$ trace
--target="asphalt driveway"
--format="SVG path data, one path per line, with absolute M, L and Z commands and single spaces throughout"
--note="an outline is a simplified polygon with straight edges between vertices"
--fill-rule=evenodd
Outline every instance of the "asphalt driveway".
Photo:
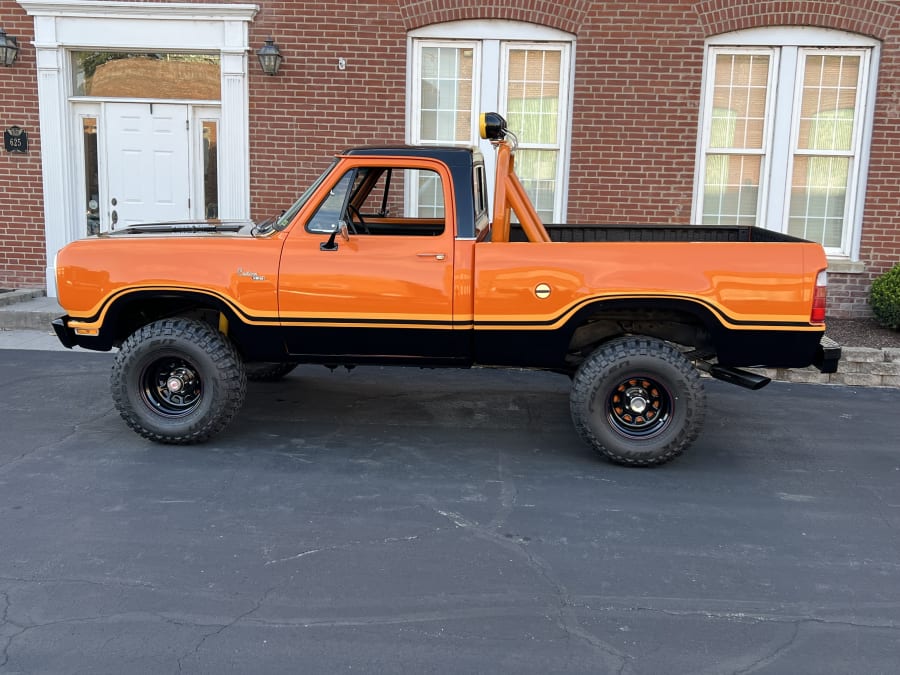
M 652 471 L 619 468 L 594 457 L 571 430 L 565 377 L 521 372 L 362 368 L 332 373 L 321 367 L 300 368 L 281 383 L 251 385 L 246 406 L 226 432 L 201 447 L 158 447 L 129 432 L 112 408 L 107 385 L 109 354 L 0 351 L 0 673 L 198 673 L 369 672 L 450 673 L 895 673 L 900 641 L 900 390 L 775 383 L 756 393 L 712 381 L 706 428 L 688 455 Z

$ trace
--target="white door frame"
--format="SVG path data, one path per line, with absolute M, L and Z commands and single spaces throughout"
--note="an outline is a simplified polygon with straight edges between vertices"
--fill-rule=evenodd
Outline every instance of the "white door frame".
M 255 4 L 133 2 L 68 0 L 16 0 L 34 21 L 37 68 L 47 263 L 46 274 L 48 295 L 55 295 L 55 254 L 66 244 L 80 237 L 83 231 L 84 205 L 79 198 L 81 191 L 76 182 L 83 170 L 76 165 L 82 153 L 74 149 L 82 142 L 71 119 L 69 98 L 73 93 L 68 49 L 121 49 L 219 53 L 221 62 L 221 116 L 219 154 L 220 218 L 249 218 L 249 174 L 248 27 L 259 9 Z

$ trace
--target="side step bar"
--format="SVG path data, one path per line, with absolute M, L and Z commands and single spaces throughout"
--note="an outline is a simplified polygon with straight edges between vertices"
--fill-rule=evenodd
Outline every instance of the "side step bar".
M 771 378 L 765 377 L 760 375 L 736 368 L 715 364 L 709 367 L 709 373 L 712 377 L 753 390 L 761 389 L 771 382 Z

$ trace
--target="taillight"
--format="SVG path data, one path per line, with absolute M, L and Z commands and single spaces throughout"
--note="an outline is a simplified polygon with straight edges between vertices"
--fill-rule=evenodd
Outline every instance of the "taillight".
M 814 290 L 810 319 L 810 323 L 821 324 L 825 322 L 827 291 L 827 272 L 823 270 L 818 273 Z

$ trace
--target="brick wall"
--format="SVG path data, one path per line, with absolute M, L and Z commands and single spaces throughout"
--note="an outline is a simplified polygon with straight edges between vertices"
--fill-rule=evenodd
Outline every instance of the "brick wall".
M 33 22 L 13 0 L 0 0 L 0 25 L 7 34 L 18 39 L 19 57 L 11 68 L 0 67 L 0 132 L 12 126 L 24 127 L 28 135 L 28 154 L 13 154 L 0 150 L 0 288 L 41 288 L 45 282 L 45 249 L 40 149 L 36 81 L 35 53 L 31 43 L 33 39 Z
M 251 205 L 253 217 L 267 217 L 288 206 L 329 163 L 336 151 L 360 144 L 403 143 L 405 137 L 406 83 L 406 37 L 398 5 L 393 2 L 364 2 L 342 5 L 338 12 L 332 4 L 313 1 L 260 3 L 261 9 L 250 29 L 250 43 L 255 51 L 271 34 L 285 56 L 278 77 L 265 76 L 255 64 L 250 69 L 250 125 L 252 130 L 251 171 Z M 338 58 L 345 58 L 346 70 L 338 70 Z
M 785 2 L 738 0 L 683 2 L 508 0 L 502 3 L 467 0 L 441 4 L 432 0 L 371 0 L 335 7 L 318 1 L 280 2 L 261 0 L 259 13 L 250 27 L 250 43 L 254 52 L 271 34 L 286 57 L 278 77 L 266 77 L 254 63 L 250 67 L 251 211 L 254 217 L 267 217 L 285 207 L 325 167 L 334 151 L 362 143 L 403 143 L 406 124 L 406 31 L 441 21 L 468 19 L 510 19 L 545 25 L 577 35 L 569 204 L 570 222 L 690 222 L 705 38 L 726 31 L 773 25 L 809 25 L 853 31 L 883 40 L 861 254 L 866 267 L 862 274 L 830 274 L 830 308 L 833 316 L 858 316 L 870 313 L 865 298 L 872 279 L 900 259 L 900 192 L 896 183 L 900 170 L 900 118 L 899 3 L 863 0 Z M 0 78 L 0 125 L 24 125 L 31 134 L 32 152 L 26 156 L 0 155 L 0 203 L 4 217 L 0 227 L 0 285 L 24 287 L 43 284 L 43 227 L 34 59 L 31 21 L 13 0 L 0 0 L 0 26 L 20 38 L 20 61 Z M 346 59 L 346 70 L 338 70 L 338 58 Z
M 649 3 L 634 1 L 593 2 L 578 33 L 574 97 L 573 133 L 569 201 L 569 221 L 586 223 L 610 221 L 628 223 L 669 222 L 686 223 L 690 220 L 703 56 L 703 37 L 699 32 L 697 15 L 689 3 Z

